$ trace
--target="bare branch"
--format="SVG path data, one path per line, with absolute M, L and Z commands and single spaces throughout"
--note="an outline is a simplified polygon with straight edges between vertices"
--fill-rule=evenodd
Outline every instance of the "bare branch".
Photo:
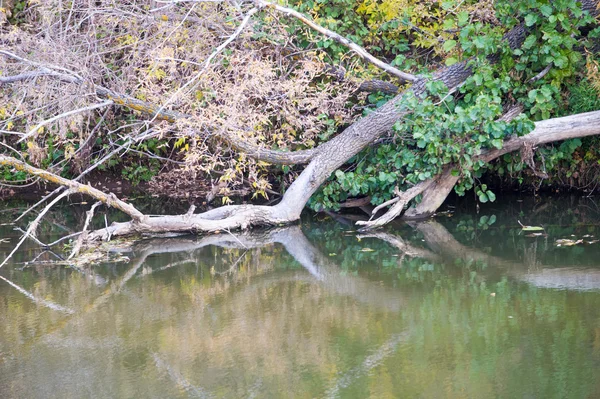
M 40 213 L 30 224 L 27 230 L 23 235 L 20 240 L 6 258 L 2 262 L 0 265 L 0 268 L 5 265 L 8 261 L 20 247 L 27 238 L 34 233 L 40 221 L 43 217 L 50 209 L 54 205 L 58 202 L 63 198 L 71 194 L 72 192 L 68 190 L 57 197 L 44 208 Z
M 435 180 L 431 179 L 421 182 L 402 193 L 392 200 L 388 201 L 387 206 L 391 203 L 395 203 L 386 213 L 377 219 L 366 221 L 357 221 L 356 224 L 363 226 L 360 230 L 368 230 L 383 226 L 391 221 L 401 214 L 407 203 L 428 188 Z M 375 215 L 378 210 L 382 208 L 382 206 L 375 208 L 371 215 Z
M 37 71 L 29 72 L 11 76 L 5 76 L 7 77 L 0 76 L 0 84 L 7 84 L 27 80 L 36 78 L 41 76 L 45 76 L 52 75 L 52 72 L 48 70 L 39 70 Z
M 255 0 L 254 3 L 259 7 L 273 9 L 295 18 L 299 20 L 306 25 L 324 35 L 345 46 L 352 50 L 362 58 L 379 68 L 405 81 L 411 82 L 415 82 L 420 79 L 417 76 L 401 71 L 394 67 L 378 59 L 369 53 L 363 48 L 350 40 L 332 31 L 317 24 L 302 14 L 290 8 L 281 6 L 277 4 L 272 3 L 261 0 Z
M 93 204 L 89 211 L 86 212 L 86 219 L 82 230 L 80 233 L 80 235 L 74 245 L 72 251 L 68 257 L 67 260 L 71 259 L 78 254 L 84 241 L 87 236 L 87 230 L 92 219 L 94 214 L 95 208 L 102 204 L 101 202 L 97 202 Z
M 111 100 L 106 100 L 106 101 L 66 112 L 55 116 L 49 119 L 45 120 L 41 122 L 33 128 L 26 134 L 19 139 L 16 143 L 19 143 L 37 134 L 38 130 L 44 126 L 54 122 L 57 120 L 73 115 L 105 107 L 113 104 L 114 102 Z
M 530 83 L 533 83 L 543 78 L 551 69 L 553 64 L 551 63 L 545 67 L 541 72 L 529 80 Z
M 113 194 L 107 194 L 90 186 L 79 183 L 73 180 L 66 179 L 50 172 L 36 168 L 14 158 L 0 155 L 0 165 L 5 166 L 12 166 L 17 170 L 26 172 L 48 182 L 67 187 L 73 191 L 83 194 L 88 195 L 109 206 L 119 210 L 125 213 L 137 221 L 143 221 L 144 215 L 132 205 L 122 201 Z

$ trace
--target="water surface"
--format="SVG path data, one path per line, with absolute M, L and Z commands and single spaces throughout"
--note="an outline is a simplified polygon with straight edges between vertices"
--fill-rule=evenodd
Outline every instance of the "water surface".
M 30 241 L 0 273 L 21 289 L 0 280 L 0 397 L 5 398 L 394 398 L 587 398 L 600 397 L 600 243 L 593 242 L 599 234 L 600 212 L 593 199 L 525 200 L 509 197 L 502 203 L 482 208 L 476 215 L 471 207 L 416 225 L 396 224 L 375 234 L 358 234 L 350 220 L 321 215 L 305 218 L 300 225 L 247 233 L 145 240 L 122 250 L 129 262 L 109 262 L 79 267 L 43 263 L 56 257 Z M 46 243 L 78 228 L 89 205 L 58 208 L 40 228 L 39 238 Z M 5 257 L 20 235 L 7 224 L 1 228 L 0 256 Z M 24 204 L 6 203 L 0 214 L 3 222 L 12 221 Z M 526 237 L 517 223 L 544 226 L 546 236 Z M 556 246 L 556 239 L 584 240 L 575 246 Z

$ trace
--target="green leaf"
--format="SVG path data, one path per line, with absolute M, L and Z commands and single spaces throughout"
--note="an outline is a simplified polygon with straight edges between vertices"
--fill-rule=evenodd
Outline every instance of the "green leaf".
M 458 24 L 459 26 L 463 26 L 467 24 L 469 21 L 469 13 L 465 11 L 461 11 L 458 15 Z
M 546 17 L 548 17 L 551 15 L 553 10 L 551 6 L 549 5 L 542 5 L 540 8 L 541 13 Z
M 528 14 L 525 18 L 525 23 L 527 26 L 531 26 L 534 25 L 537 21 L 537 15 L 533 14 Z
M 446 66 L 450 66 L 456 64 L 458 61 L 458 59 L 454 57 L 448 57 L 445 62 Z
M 443 49 L 448 52 L 452 50 L 456 45 L 457 44 L 456 40 L 446 40 L 443 45 Z
M 447 11 L 448 10 L 455 7 L 455 1 L 453 0 L 444 0 L 442 3 L 442 8 Z
M 522 48 L 527 49 L 531 49 L 535 44 L 537 40 L 535 36 L 536 35 L 529 35 L 526 39 L 522 46 Z

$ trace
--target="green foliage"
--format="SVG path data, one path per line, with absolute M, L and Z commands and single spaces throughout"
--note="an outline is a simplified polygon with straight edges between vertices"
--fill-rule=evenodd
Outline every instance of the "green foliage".
M 138 185 L 139 183 L 149 181 L 158 174 L 161 168 L 161 163 L 157 157 L 167 155 L 167 141 L 155 138 L 152 138 L 131 147 L 131 150 L 125 158 L 113 157 L 104 164 L 99 167 L 100 170 L 119 170 L 123 178 L 129 181 L 134 185 Z
M 393 197 L 395 186 L 404 189 L 435 176 L 447 165 L 453 165 L 453 173 L 461 178 L 454 189 L 460 196 L 473 187 L 480 202 L 493 202 L 497 196 L 485 185 L 477 182 L 489 165 L 476 157 L 486 149 L 501 149 L 506 138 L 529 133 L 534 127 L 532 121 L 565 114 L 564 92 L 572 87 L 568 113 L 600 109 L 600 101 L 594 87 L 583 82 L 573 86 L 579 69 L 585 65 L 578 44 L 581 28 L 592 22 L 591 16 L 583 14 L 578 3 L 568 1 L 522 0 L 496 2 L 494 16 L 500 24 L 482 23 L 460 9 L 445 13 L 458 5 L 451 1 L 441 3 L 441 9 L 421 20 L 440 18 L 437 26 L 423 25 L 431 32 L 438 32 L 437 41 L 429 47 L 436 54 L 445 54 L 444 64 L 451 65 L 461 61 L 469 62 L 474 74 L 453 94 L 441 82 L 428 82 L 426 96 L 419 98 L 407 93 L 398 103 L 399 111 L 411 111 L 402 121 L 396 124 L 393 137 L 384 144 L 364 151 L 355 158 L 350 168 L 337 171 L 311 202 L 313 209 L 334 208 L 348 197 L 370 196 L 375 206 Z M 545 157 L 545 168 L 552 168 L 565 159 L 573 160 L 583 141 L 576 139 L 540 150 Z M 518 155 L 509 155 L 492 167 L 500 174 L 518 175 L 524 166 Z M 525 26 L 526 38 L 520 47 L 512 49 L 503 37 L 508 30 L 522 22 Z M 523 106 L 525 112 L 509 123 L 498 120 L 506 107 L 517 103 Z M 398 34 L 404 35 L 412 46 L 425 46 L 425 41 L 416 41 L 413 36 L 399 29 Z M 407 16 L 419 6 L 413 4 L 400 19 L 407 23 Z M 368 24 L 379 14 L 370 10 Z M 381 101 L 370 96 L 369 101 L 378 106 Z M 466 2 L 460 7 L 471 7 L 472 3 Z M 549 72 L 540 75 L 548 66 Z
M 600 90 L 594 87 L 592 83 L 588 79 L 584 79 L 572 86 L 570 90 L 567 106 L 567 108 L 564 113 L 567 114 L 573 114 L 594 111 L 600 109 Z

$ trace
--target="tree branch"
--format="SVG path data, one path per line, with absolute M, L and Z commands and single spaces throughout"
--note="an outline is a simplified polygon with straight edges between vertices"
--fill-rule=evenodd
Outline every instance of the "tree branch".
M 114 103 L 112 100 L 103 101 L 105 102 L 90 105 L 88 106 L 73 110 L 60 114 L 48 119 L 43 121 L 38 124 L 27 133 L 16 142 L 19 143 L 37 134 L 38 130 L 44 126 L 63 118 L 80 113 L 89 111 L 108 106 Z
M 528 134 L 520 137 L 514 137 L 506 141 L 501 149 L 489 149 L 472 158 L 474 163 L 480 160 L 489 162 L 503 155 L 520 149 L 526 145 L 532 146 L 570 139 L 600 134 L 600 111 L 586 113 L 551 119 L 535 123 L 535 129 Z M 413 190 L 416 186 L 401 194 L 399 198 L 410 200 L 420 193 L 424 193 L 424 198 L 416 208 L 411 208 L 405 216 L 412 218 L 428 216 L 436 210 L 443 202 L 458 180 L 457 176 L 452 175 L 452 166 L 448 165 L 442 174 L 419 184 L 426 184 L 426 188 L 415 194 Z M 363 222 L 357 222 L 366 229 L 377 228 L 391 221 L 400 214 L 405 203 L 398 198 L 399 203 L 395 205 L 385 214 L 375 221 Z M 512 118 L 521 112 L 521 108 L 515 107 L 505 114 L 501 119 L 506 120 Z
M 347 47 L 353 51 L 363 59 L 388 73 L 393 75 L 405 81 L 411 82 L 415 82 L 420 79 L 415 75 L 401 71 L 390 65 L 381 61 L 369 53 L 363 48 L 350 40 L 332 31 L 317 24 L 302 14 L 290 8 L 281 6 L 277 4 L 272 3 L 261 0 L 255 0 L 254 3 L 259 7 L 272 9 L 293 17 L 299 20 L 306 25 L 333 40 Z
M 15 246 L 6 258 L 0 264 L 0 268 L 5 265 L 8 261 L 20 247 L 25 240 L 30 236 L 34 237 L 34 233 L 39 223 L 43 217 L 50 209 L 53 206 L 63 198 L 73 193 L 70 190 L 63 193 L 57 197 L 44 208 L 40 213 L 30 224 L 27 230 L 23 235 L 20 240 Z
M 79 183 L 73 180 L 66 179 L 50 172 L 36 168 L 14 158 L 0 155 L 0 165 L 5 166 L 11 166 L 19 171 L 23 171 L 27 173 L 38 177 L 45 181 L 66 187 L 75 192 L 88 195 L 109 206 L 124 212 L 136 221 L 141 222 L 145 217 L 142 213 L 133 206 L 120 200 L 113 194 L 107 194 L 90 186 Z

